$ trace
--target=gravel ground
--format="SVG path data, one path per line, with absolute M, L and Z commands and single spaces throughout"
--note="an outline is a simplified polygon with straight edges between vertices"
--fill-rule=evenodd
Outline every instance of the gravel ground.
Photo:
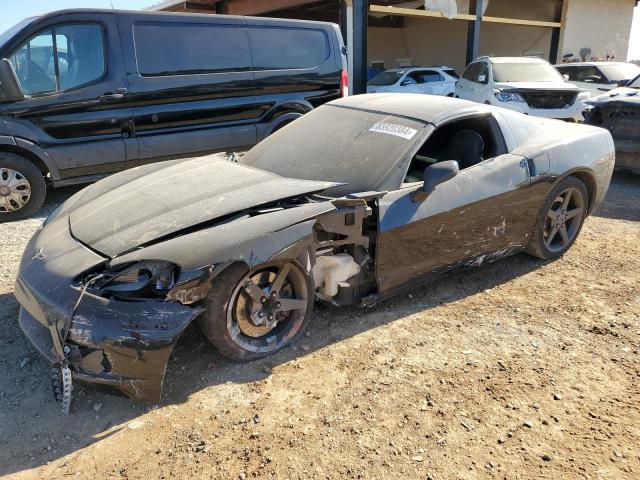
M 243 365 L 228 362 L 213 351 L 195 328 L 189 329 L 175 350 L 166 380 L 164 401 L 157 405 L 140 404 L 77 385 L 71 416 L 60 418 L 49 390 L 47 367 L 16 327 L 17 305 L 11 293 L 21 251 L 43 217 L 0 226 L 0 476 L 15 478 L 313 478 L 420 479 L 477 478 L 581 478 L 640 479 L 640 176 L 616 174 L 603 206 L 589 218 L 578 241 L 564 258 L 549 264 L 521 254 L 424 287 L 368 310 L 318 308 L 306 335 L 295 345 L 269 358 Z M 42 216 L 76 190 L 67 188 L 51 194 Z

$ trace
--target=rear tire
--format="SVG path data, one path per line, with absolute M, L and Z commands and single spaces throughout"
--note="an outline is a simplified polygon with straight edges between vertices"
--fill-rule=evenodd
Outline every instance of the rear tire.
M 588 211 L 588 192 L 584 183 L 576 177 L 570 176 L 559 182 L 550 192 L 540 212 L 529 244 L 525 251 L 532 256 L 547 260 L 553 260 L 559 258 L 573 245 L 580 232 Z
M 28 218 L 37 212 L 43 204 L 46 194 L 46 184 L 43 175 L 33 163 L 18 155 L 6 152 L 0 152 L 0 223 Z
M 250 361 L 267 356 L 287 346 L 304 331 L 313 308 L 314 292 L 313 283 L 309 275 L 292 262 L 281 262 L 262 265 L 249 271 L 245 264 L 235 264 L 230 266 L 213 279 L 213 284 L 207 300 L 207 311 L 199 317 L 198 322 L 205 336 L 221 354 L 235 361 Z

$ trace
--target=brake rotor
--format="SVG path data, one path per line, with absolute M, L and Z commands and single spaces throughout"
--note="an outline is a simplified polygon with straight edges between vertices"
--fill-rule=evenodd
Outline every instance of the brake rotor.
M 234 316 L 241 331 L 244 335 L 255 338 L 265 336 L 277 327 L 279 321 L 286 319 L 288 315 L 281 313 L 277 314 L 276 320 L 269 325 L 256 325 L 253 321 L 251 317 L 262 309 L 262 305 L 258 304 L 251 299 L 249 295 L 240 294 L 237 299 L 235 307 Z M 276 277 L 275 272 L 263 271 L 252 276 L 250 280 L 263 290 L 269 287 Z M 281 290 L 286 296 L 292 292 L 290 284 L 287 281 Z

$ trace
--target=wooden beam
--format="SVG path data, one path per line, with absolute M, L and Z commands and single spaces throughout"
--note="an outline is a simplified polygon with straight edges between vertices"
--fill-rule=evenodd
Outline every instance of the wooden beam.
M 482 21 L 485 22 L 517 25 L 532 26 L 536 27 L 559 28 L 561 27 L 561 22 L 555 22 L 541 21 L 507 18 L 486 16 L 482 16 Z
M 371 5 L 369 9 L 371 13 L 380 13 L 390 15 L 420 17 L 448 19 L 439 12 L 413 9 L 390 7 L 392 6 Z M 554 28 L 561 28 L 561 22 L 552 22 L 531 20 L 508 18 L 488 16 L 482 16 L 482 22 L 530 26 Z M 476 16 L 467 14 L 459 14 L 452 18 L 455 20 L 476 21 Z
M 369 11 L 373 13 L 381 13 L 391 15 L 425 17 L 447 19 L 447 17 L 443 16 L 440 12 L 403 8 L 399 8 L 388 6 L 374 5 L 370 5 Z M 476 17 L 475 15 L 459 14 L 454 17 L 455 20 L 468 20 L 473 21 Z
M 227 0 L 227 13 L 231 15 L 258 15 L 278 10 L 293 8 L 312 3 L 316 3 L 318 0 Z

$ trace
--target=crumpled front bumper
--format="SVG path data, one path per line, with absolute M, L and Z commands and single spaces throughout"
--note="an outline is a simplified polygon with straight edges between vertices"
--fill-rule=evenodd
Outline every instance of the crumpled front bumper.
M 76 380 L 115 387 L 130 397 L 147 400 L 158 400 L 161 395 L 166 366 L 175 344 L 186 327 L 202 312 L 201 308 L 185 306 L 176 301 L 121 301 L 104 298 L 83 290 L 77 284 L 78 277 L 88 269 L 98 266 L 107 260 L 75 241 L 69 232 L 68 223 L 57 221 L 37 233 L 28 245 L 23 257 L 15 289 L 15 295 L 21 306 L 19 320 L 22 330 L 42 355 L 52 364 L 69 363 Z

